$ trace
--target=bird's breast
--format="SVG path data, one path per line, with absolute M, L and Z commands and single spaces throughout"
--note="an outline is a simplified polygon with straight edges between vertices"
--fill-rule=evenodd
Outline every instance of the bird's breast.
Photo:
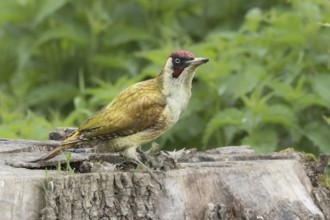
M 167 104 L 165 111 L 167 111 L 165 113 L 167 116 L 167 121 L 169 122 L 170 126 L 174 125 L 179 119 L 183 113 L 186 108 L 190 98 L 191 94 L 191 92 L 189 91 L 176 91 L 178 92 L 167 96 L 166 100 Z

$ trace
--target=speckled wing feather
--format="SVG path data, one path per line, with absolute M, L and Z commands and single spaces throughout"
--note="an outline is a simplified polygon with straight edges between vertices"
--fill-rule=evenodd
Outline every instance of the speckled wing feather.
M 81 125 L 78 130 L 79 136 L 82 138 L 95 138 L 105 136 L 110 138 L 117 136 L 125 136 L 139 132 L 157 125 L 157 124 L 161 119 L 160 115 L 162 113 L 166 103 L 166 99 L 159 90 L 161 88 L 156 88 L 152 85 L 158 85 L 152 81 L 154 80 L 149 80 L 133 85 L 122 92 L 109 104 L 94 114 Z

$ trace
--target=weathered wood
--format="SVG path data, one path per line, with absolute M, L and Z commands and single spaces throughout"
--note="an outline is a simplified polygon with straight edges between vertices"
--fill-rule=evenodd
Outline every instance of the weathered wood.
M 153 171 L 162 184 L 161 186 L 147 173 L 140 171 L 118 171 L 110 162 L 118 163 L 122 161 L 117 154 L 99 155 L 87 152 L 81 153 L 73 153 L 73 158 L 77 166 L 84 167 L 86 173 L 78 173 L 73 175 L 53 170 L 44 171 L 45 167 L 54 168 L 58 162 L 58 157 L 47 163 L 41 165 L 41 170 L 24 162 L 42 155 L 40 151 L 57 146 L 58 141 L 46 141 L 8 140 L 0 139 L 0 207 L 1 219 L 65 219 L 215 219 L 330 219 L 330 190 L 320 183 L 320 178 L 324 169 L 321 164 L 311 160 L 306 156 L 294 152 L 265 154 L 259 155 L 247 146 L 219 148 L 204 152 L 192 150 L 178 161 L 180 168 L 166 171 Z M 65 159 L 61 154 L 62 162 L 65 166 Z M 27 165 L 34 169 L 25 169 Z M 107 162 L 101 162 L 100 157 Z

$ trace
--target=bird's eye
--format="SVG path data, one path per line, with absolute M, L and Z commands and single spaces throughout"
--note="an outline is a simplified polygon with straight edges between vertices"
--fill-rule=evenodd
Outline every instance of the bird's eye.
M 178 58 L 177 58 L 173 61 L 177 64 L 178 64 L 182 61 Z

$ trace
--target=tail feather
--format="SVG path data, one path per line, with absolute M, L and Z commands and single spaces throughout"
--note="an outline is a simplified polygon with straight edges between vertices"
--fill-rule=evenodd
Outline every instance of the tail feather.
M 55 149 L 49 153 L 41 157 L 34 160 L 28 161 L 31 163 L 35 163 L 48 160 L 54 157 L 60 153 L 61 152 L 61 148 L 59 147 Z
M 80 141 L 77 137 L 78 132 L 75 132 L 62 142 L 60 146 L 57 147 L 51 151 L 47 154 L 41 157 L 31 161 L 28 162 L 32 163 L 35 163 L 48 160 L 58 155 L 62 152 L 73 146 L 79 142 Z
M 63 145 L 61 144 L 60 146 L 51 151 L 47 154 L 41 157 L 31 161 L 28 162 L 33 163 L 35 163 L 48 160 L 58 155 L 62 152 L 69 148 L 70 148 L 71 145 Z

